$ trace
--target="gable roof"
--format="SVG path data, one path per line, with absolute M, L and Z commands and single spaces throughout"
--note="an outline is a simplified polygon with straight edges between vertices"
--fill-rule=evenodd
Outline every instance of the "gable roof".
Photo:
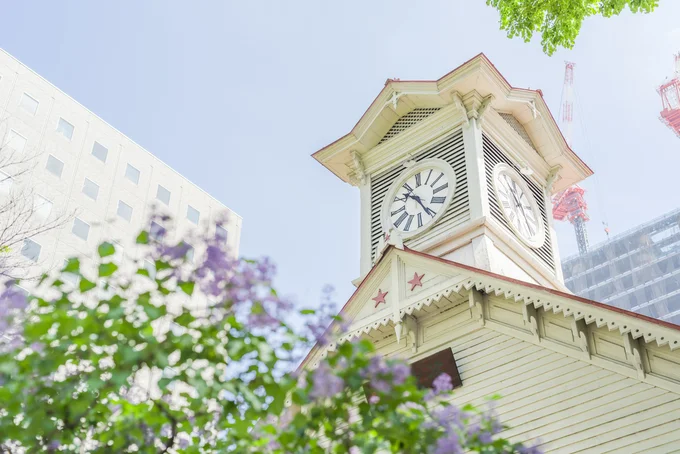
M 454 93 L 464 94 L 474 89 L 483 96 L 493 95 L 491 105 L 495 110 L 512 113 L 527 130 L 539 153 L 551 167 L 560 166 L 565 182 L 577 182 L 592 174 L 592 170 L 573 152 L 565 140 L 540 91 L 513 87 L 482 52 L 437 80 L 410 80 L 388 79 L 382 89 L 350 132 L 314 153 L 313 157 L 346 182 L 350 181 L 351 167 L 351 151 L 355 151 L 362 155 L 377 146 L 386 146 L 379 142 L 396 121 L 414 108 L 439 107 L 455 104 Z
M 587 324 L 595 323 L 597 327 L 605 326 L 611 331 L 617 330 L 621 335 L 630 334 L 633 339 L 643 338 L 646 343 L 655 341 L 658 346 L 668 345 L 671 351 L 680 348 L 680 326 L 674 324 L 542 286 L 518 280 L 406 248 L 402 249 L 389 246 L 340 311 L 340 315 L 349 323 L 349 329 L 339 335 L 339 342 L 343 342 L 389 325 L 393 325 L 405 315 L 410 315 L 453 295 L 465 295 L 474 290 L 504 298 L 535 309 L 542 308 L 555 314 L 560 313 L 577 321 L 583 320 Z M 424 274 L 429 273 L 430 280 L 427 286 L 421 285 L 416 294 L 409 294 L 406 279 L 410 279 L 413 271 Z M 315 345 L 299 367 L 307 367 L 312 359 L 321 353 L 321 346 Z M 383 308 L 377 304 L 371 309 L 377 296 L 386 291 L 388 295 Z M 337 332 L 341 324 L 334 322 L 328 330 Z

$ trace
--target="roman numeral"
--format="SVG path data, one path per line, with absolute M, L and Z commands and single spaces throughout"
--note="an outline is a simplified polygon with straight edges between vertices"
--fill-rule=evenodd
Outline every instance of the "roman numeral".
M 393 216 L 399 213 L 400 212 L 405 210 L 405 206 L 402 206 L 402 207 L 396 210 L 391 212 L 391 216 Z
M 415 175 L 416 187 L 422 186 L 421 185 L 421 175 L 422 174 L 418 173 Z
M 411 192 L 414 190 L 406 183 L 404 183 L 403 186 L 407 191 Z
M 425 185 L 427 185 L 430 178 L 432 174 L 433 170 L 434 169 L 430 169 L 426 180 L 425 183 Z
M 409 231 L 411 224 L 414 218 L 414 215 L 410 215 L 405 225 L 404 229 L 405 231 Z
M 431 203 L 444 203 L 446 198 L 444 197 L 432 197 L 430 204 Z
M 511 207 L 510 203 L 505 200 L 503 200 L 502 203 L 503 207 L 507 209 L 511 208 Z
M 445 183 L 445 184 L 433 190 L 433 193 L 436 193 L 441 191 L 447 188 L 448 188 L 448 183 Z
M 400 224 L 405 220 L 408 215 L 406 212 L 403 212 L 401 216 L 394 222 L 394 226 L 398 228 Z
M 418 213 L 417 216 L 418 228 L 422 227 L 423 226 L 422 217 L 422 213 Z
M 441 179 L 444 175 L 444 173 L 440 173 L 440 175 L 434 180 L 436 181 L 432 181 L 434 182 L 430 184 L 431 187 L 435 187 L 434 186 L 440 178 Z

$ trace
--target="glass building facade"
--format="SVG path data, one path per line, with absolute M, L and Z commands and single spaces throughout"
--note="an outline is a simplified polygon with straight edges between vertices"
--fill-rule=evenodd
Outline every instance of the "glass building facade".
M 592 247 L 587 254 L 568 257 L 562 261 L 565 284 L 576 295 L 593 300 L 674 323 L 680 325 L 680 208 L 665 215 L 611 238 L 607 241 Z

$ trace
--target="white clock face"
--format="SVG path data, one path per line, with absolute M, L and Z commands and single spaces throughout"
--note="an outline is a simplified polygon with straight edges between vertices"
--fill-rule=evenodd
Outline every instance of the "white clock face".
M 393 229 L 399 232 L 405 238 L 423 231 L 432 226 L 437 219 L 444 213 L 455 191 L 456 180 L 455 173 L 445 161 L 439 160 L 428 160 L 407 169 L 393 184 L 383 205 L 383 222 L 385 230 Z
M 539 247 L 543 245 L 545 238 L 545 232 L 539 209 L 534 197 L 529 188 L 520 175 L 508 165 L 501 163 L 494 168 L 494 186 L 497 198 L 503 214 L 511 227 L 521 240 L 532 247 Z

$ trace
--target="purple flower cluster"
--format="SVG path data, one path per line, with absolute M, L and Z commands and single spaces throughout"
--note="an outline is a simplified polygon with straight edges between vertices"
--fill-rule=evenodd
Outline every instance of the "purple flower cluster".
M 477 441 L 482 444 L 490 444 L 493 440 L 493 436 L 499 433 L 503 428 L 499 421 L 492 400 L 484 413 L 475 415 L 461 411 L 457 406 L 449 405 L 436 407 L 432 413 L 432 420 L 428 424 L 429 428 L 438 427 L 444 431 L 444 435 L 438 440 L 433 453 L 438 454 L 456 454 L 464 452 L 463 447 L 472 442 Z M 451 390 L 450 381 L 440 376 L 436 381 L 434 396 Z M 540 454 L 541 450 L 536 447 L 521 447 L 520 452 L 531 454 Z
M 403 384 L 410 375 L 410 367 L 405 361 L 397 360 L 386 360 L 384 357 L 375 355 L 371 358 L 367 367 L 362 372 L 362 377 L 368 381 L 370 387 L 374 390 L 385 394 L 391 392 L 392 388 Z
M 17 349 L 22 345 L 22 335 L 21 326 L 17 319 L 28 306 L 28 299 L 26 293 L 10 282 L 5 284 L 4 288 L 0 294 L 0 353 Z
M 192 280 L 200 292 L 229 312 L 237 314 L 251 328 L 273 329 L 279 326 L 284 315 L 292 308 L 292 304 L 271 292 L 271 283 L 275 273 L 275 267 L 269 259 L 265 258 L 255 261 L 236 258 L 231 254 L 225 243 L 224 238 L 210 235 L 205 231 L 196 237 L 188 236 L 177 244 L 169 243 L 167 238 L 154 236 L 155 241 L 150 244 L 149 259 L 169 262 L 173 268 L 166 271 L 174 276 L 179 281 Z M 190 270 L 178 266 L 181 262 L 186 262 L 192 247 L 189 243 L 205 245 L 205 251 Z M 169 219 L 157 214 L 151 218 L 159 222 L 167 223 Z M 227 219 L 221 219 L 218 223 L 225 223 Z
M 343 379 L 335 374 L 333 372 L 328 364 L 324 360 L 312 374 L 312 389 L 309 396 L 316 399 L 330 398 L 341 392 L 345 386 Z

